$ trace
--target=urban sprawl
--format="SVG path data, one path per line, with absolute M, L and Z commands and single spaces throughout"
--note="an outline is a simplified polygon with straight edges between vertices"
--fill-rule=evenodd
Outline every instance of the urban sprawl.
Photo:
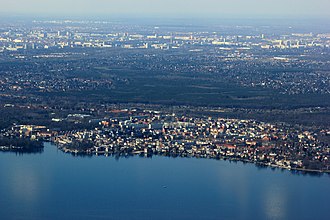
M 43 141 L 50 141 L 63 151 L 77 155 L 129 156 L 134 155 L 150 156 L 155 155 L 223 159 L 241 161 L 294 170 L 329 172 L 330 168 L 329 126 L 330 64 L 330 33 L 298 31 L 291 27 L 217 26 L 202 26 L 140 25 L 116 22 L 60 20 L 42 20 L 30 22 L 0 23 L 0 151 L 33 151 L 40 148 Z

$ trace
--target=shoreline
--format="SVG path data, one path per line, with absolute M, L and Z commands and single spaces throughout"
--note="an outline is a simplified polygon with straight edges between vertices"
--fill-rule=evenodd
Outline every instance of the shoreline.
M 181 155 L 159 153 L 153 154 L 155 153 L 149 153 L 145 154 L 144 151 L 138 151 L 127 153 L 122 152 L 118 154 L 111 152 L 99 152 L 76 150 L 69 149 L 50 141 L 43 144 L 48 143 L 52 145 L 62 152 L 66 154 L 70 154 L 74 156 L 103 156 L 107 157 L 109 156 L 128 157 L 132 156 L 149 157 L 157 156 L 161 157 L 184 158 L 207 159 L 220 160 L 224 161 L 228 160 L 229 161 L 246 163 L 253 164 L 258 167 L 258 166 L 262 166 L 266 168 L 273 168 L 291 171 L 303 172 L 313 174 L 330 174 L 330 170 L 320 170 L 301 168 L 290 167 L 273 164 L 266 163 L 258 161 L 254 161 L 232 157 L 224 156 L 215 157 L 202 155 L 190 155 L 188 154 L 183 156 Z M 9 152 L 16 153 L 43 153 L 43 148 L 33 151 L 24 151 L 23 148 L 17 148 L 1 146 L 0 148 L 0 152 L 7 153 L 11 153 Z
M 300 168 L 295 168 L 273 164 L 270 164 L 262 162 L 246 160 L 233 157 L 226 157 L 222 156 L 218 157 L 205 156 L 201 155 L 198 156 L 194 155 L 185 155 L 187 156 L 168 154 L 158 154 L 151 153 L 145 154 L 144 151 L 139 151 L 127 153 L 122 152 L 120 152 L 124 154 L 118 154 L 111 152 L 101 152 L 83 151 L 73 150 L 63 147 L 62 147 L 57 144 L 53 142 L 48 142 L 53 145 L 59 150 L 66 154 L 70 154 L 74 156 L 80 156 L 87 155 L 92 157 L 95 156 L 106 156 L 104 157 L 113 156 L 126 157 L 133 156 L 131 157 L 136 156 L 151 157 L 155 156 L 166 157 L 179 158 L 177 157 L 184 158 L 206 159 L 221 160 L 226 161 L 226 160 L 230 161 L 246 163 L 253 164 L 257 166 L 263 166 L 266 168 L 275 168 L 290 171 L 304 172 L 308 173 L 319 174 L 330 174 L 330 170 L 320 170 Z

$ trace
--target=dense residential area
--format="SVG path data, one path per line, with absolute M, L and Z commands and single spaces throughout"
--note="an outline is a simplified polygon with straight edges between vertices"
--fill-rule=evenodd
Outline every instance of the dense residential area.
M 98 124 L 92 129 L 86 129 L 66 131 L 52 131 L 44 126 L 36 126 L 20 125 L 14 126 L 9 130 L 3 130 L 0 137 L 15 138 L 29 138 L 33 140 L 53 141 L 62 151 L 76 155 L 106 155 L 123 156 L 142 155 L 146 156 L 159 155 L 175 157 L 192 157 L 236 160 L 270 166 L 291 169 L 329 172 L 330 146 L 318 139 L 322 136 L 330 135 L 330 131 L 323 130 L 309 131 L 297 126 L 293 127 L 285 124 L 273 124 L 250 120 L 228 119 L 223 118 L 179 116 L 173 113 L 167 114 L 152 110 L 122 109 L 122 116 L 93 120 Z M 88 115 L 78 115 L 74 117 L 88 117 Z

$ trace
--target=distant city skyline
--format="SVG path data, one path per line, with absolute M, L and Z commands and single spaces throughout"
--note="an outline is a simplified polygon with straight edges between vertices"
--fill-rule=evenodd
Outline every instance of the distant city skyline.
M 330 9 L 330 0 L 261 0 L 212 0 L 192 0 L 188 1 L 182 0 L 122 0 L 118 1 L 110 0 L 51 0 L 0 0 L 0 13 L 8 15 L 26 15 L 38 17 L 39 16 L 118 16 L 163 17 L 167 18 L 172 17 L 219 17 L 248 18 L 279 18 L 283 17 L 296 18 L 330 18 L 329 7 Z

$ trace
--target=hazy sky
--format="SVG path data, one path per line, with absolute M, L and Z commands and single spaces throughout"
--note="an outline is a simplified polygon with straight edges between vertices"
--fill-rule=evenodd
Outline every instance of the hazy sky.
M 239 18 L 246 17 L 300 17 L 323 17 L 330 18 L 330 0 L 0 0 L 0 13 L 12 14 L 16 15 L 25 14 L 34 14 L 35 16 L 56 15 L 84 15 L 93 16 L 97 15 L 132 16 L 143 16 L 178 17 L 199 17 L 203 16 L 214 17 L 235 17 Z

